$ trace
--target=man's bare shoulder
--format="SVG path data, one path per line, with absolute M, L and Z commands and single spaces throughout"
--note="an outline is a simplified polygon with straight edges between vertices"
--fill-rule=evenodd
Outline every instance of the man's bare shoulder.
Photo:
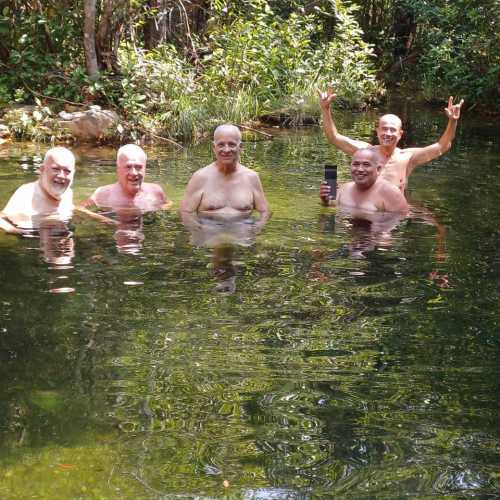
M 415 151 L 419 149 L 420 148 L 414 147 L 410 148 L 402 148 L 404 149 L 399 148 L 395 148 L 395 155 L 399 157 L 410 157 Z
M 161 185 L 156 183 L 142 183 L 142 188 L 146 193 L 151 194 L 164 194 L 164 191 Z
M 404 196 L 399 188 L 391 182 L 383 178 L 379 177 L 376 182 L 377 182 L 377 187 L 380 194 L 385 195 L 397 195 L 403 197 L 405 197 Z
M 35 182 L 27 183 L 22 185 L 17 188 L 8 201 L 3 211 L 5 214 L 12 213 L 10 214 L 23 212 L 23 209 L 27 209 L 31 210 L 32 206 L 32 201 L 37 185 L 37 181 L 33 181 Z M 29 206 L 26 205 L 29 203 Z
M 117 183 L 111 184 L 98 187 L 91 196 L 92 200 L 99 205 L 100 204 L 105 204 L 109 199 L 117 191 L 118 187 Z
M 240 164 L 239 169 L 240 173 L 246 177 L 251 180 L 255 180 L 259 178 L 259 174 L 256 171 L 245 166 Z

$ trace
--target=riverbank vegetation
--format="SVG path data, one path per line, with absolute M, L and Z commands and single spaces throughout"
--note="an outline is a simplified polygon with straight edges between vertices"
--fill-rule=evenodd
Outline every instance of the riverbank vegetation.
M 15 103 L 35 104 L 37 113 L 26 114 L 23 122 L 17 124 L 16 134 L 32 136 L 38 122 L 49 123 L 50 117 L 64 107 L 95 104 L 117 111 L 122 119 L 115 133 L 123 139 L 143 137 L 188 140 L 203 137 L 217 123 L 228 121 L 242 124 L 258 120 L 273 123 L 295 125 L 316 119 L 318 115 L 316 89 L 333 81 L 338 94 L 337 105 L 359 109 L 381 98 L 387 86 L 408 82 L 421 89 L 428 100 L 442 99 L 451 94 L 466 98 L 468 103 L 490 105 L 498 98 L 498 77 L 500 73 L 499 46 L 493 13 L 495 1 L 379 0 L 356 1 L 338 0 L 242 0 L 238 2 L 219 0 L 49 0 L 45 2 L 10 0 L 3 3 L 0 19 L 0 107 L 10 106 Z

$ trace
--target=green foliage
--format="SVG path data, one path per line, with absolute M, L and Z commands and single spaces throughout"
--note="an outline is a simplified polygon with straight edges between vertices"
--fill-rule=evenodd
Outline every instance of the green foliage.
M 85 72 L 83 68 L 83 56 L 79 41 L 81 37 L 81 14 L 79 5 L 71 2 L 53 0 L 44 3 L 40 9 L 32 8 L 28 3 L 12 1 L 0 11 L 1 62 L 4 69 L 0 74 L 0 89 L 11 89 L 0 94 L 0 99 L 7 100 L 15 99 L 27 102 L 32 101 L 36 92 L 49 96 L 57 96 L 64 99 L 82 101 L 81 88 L 85 81 Z
M 301 123 L 305 117 L 319 115 L 316 89 L 334 80 L 343 105 L 357 107 L 381 91 L 376 79 L 371 47 L 363 41 L 362 32 L 353 15 L 355 9 L 333 0 L 322 0 L 313 8 L 298 0 L 287 4 L 269 0 L 249 0 L 233 2 L 212 1 L 207 30 L 189 34 L 190 47 L 162 45 L 153 50 L 145 50 L 137 33 L 142 31 L 147 16 L 157 15 L 156 10 L 149 12 L 142 1 L 131 4 L 130 9 L 138 14 L 128 22 L 130 38 L 123 37 L 118 56 L 119 74 L 102 71 L 100 78 L 91 81 L 85 74 L 82 44 L 81 5 L 59 0 L 52 0 L 41 8 L 9 2 L 18 10 L 6 10 L 0 21 L 0 27 L 9 27 L 8 51 L 0 54 L 9 70 L 0 76 L 0 100 L 32 101 L 34 96 L 45 96 L 55 101 L 93 102 L 114 108 L 124 117 L 130 135 L 135 138 L 147 134 L 193 139 L 202 136 L 223 120 L 239 123 L 253 120 L 264 114 L 285 108 L 292 117 L 289 123 Z
M 405 3 L 414 10 L 419 29 L 417 41 L 421 54 L 415 72 L 420 75 L 425 95 L 429 98 L 445 98 L 449 95 L 459 95 L 466 98 L 469 102 L 499 102 L 500 52 L 500 37 L 495 19 L 498 15 L 498 3 L 494 1 L 475 1 L 459 0 L 454 3 L 419 0 Z

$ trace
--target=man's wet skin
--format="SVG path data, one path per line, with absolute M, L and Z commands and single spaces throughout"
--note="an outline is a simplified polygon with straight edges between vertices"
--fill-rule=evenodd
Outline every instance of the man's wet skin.
M 71 188 L 75 171 L 75 159 L 71 151 L 61 146 L 48 150 L 41 167 L 38 180 L 21 186 L 16 191 L 12 196 L 3 210 L 0 217 L 0 227 L 7 232 L 15 234 L 23 234 L 23 231 L 37 228 L 37 218 L 54 214 L 63 220 L 69 220 L 73 212 L 73 194 Z
M 253 243 L 255 235 L 265 224 L 271 215 L 258 174 L 240 164 L 241 136 L 239 129 L 232 125 L 221 125 L 214 132 L 213 150 L 216 160 L 209 165 L 196 171 L 190 179 L 180 207 L 180 214 L 183 222 L 190 232 L 194 245 L 213 248 L 212 260 L 214 269 L 214 274 L 219 283 L 215 289 L 219 292 L 233 293 L 236 287 L 236 276 L 232 260 L 235 245 L 249 246 Z M 260 217 L 256 222 L 251 217 L 253 210 L 259 211 Z
M 379 120 L 376 129 L 378 145 L 371 145 L 363 141 L 353 139 L 339 133 L 333 120 L 330 109 L 331 104 L 336 96 L 331 86 L 324 92 L 319 92 L 320 102 L 323 118 L 323 125 L 328 141 L 347 154 L 352 155 L 360 149 L 373 148 L 379 156 L 382 167 L 382 177 L 392 183 L 404 192 L 409 178 L 415 167 L 427 163 L 449 151 L 455 137 L 457 125 L 460 115 L 463 99 L 457 104 L 453 104 L 453 97 L 449 98 L 447 107 L 443 109 L 449 121 L 445 130 L 437 142 L 428 146 L 399 149 L 397 145 L 403 134 L 402 124 L 400 118 L 392 114 L 383 115 Z
M 365 148 L 355 152 L 351 161 L 351 175 L 352 181 L 341 185 L 338 191 L 336 200 L 329 200 L 329 186 L 324 182 L 320 188 L 320 197 L 324 205 L 333 205 L 372 212 L 397 212 L 406 213 L 408 207 L 405 197 L 397 187 L 380 176 L 381 167 L 378 163 L 378 156 L 372 148 Z
M 117 183 L 99 187 L 82 205 L 89 208 L 96 206 L 100 208 L 108 208 L 114 211 L 130 208 L 145 211 L 155 211 L 169 206 L 169 201 L 160 185 L 153 183 L 144 182 L 146 171 L 147 155 L 138 145 L 128 144 L 118 149 L 116 164 Z
M 83 203 L 84 207 L 91 208 L 96 207 L 102 210 L 109 210 L 106 215 L 116 221 L 118 228 L 114 235 L 117 248 L 120 253 L 133 254 L 138 254 L 142 249 L 144 239 L 143 226 L 143 218 L 146 213 L 153 212 L 170 207 L 170 203 L 162 188 L 159 184 L 144 182 L 146 172 L 147 156 L 143 149 L 133 143 L 120 147 L 117 153 L 116 165 L 117 183 L 111 184 L 97 188 L 90 198 Z
M 248 218 L 255 209 L 260 213 L 260 218 L 257 223 L 261 228 L 271 216 L 258 174 L 240 164 L 239 160 L 241 148 L 241 135 L 237 127 L 230 125 L 224 125 L 217 128 L 214 134 L 213 151 L 216 159 L 213 163 L 195 172 L 189 182 L 181 206 L 181 216 L 186 226 L 197 226 L 197 229 L 202 229 L 198 217 L 229 221 Z

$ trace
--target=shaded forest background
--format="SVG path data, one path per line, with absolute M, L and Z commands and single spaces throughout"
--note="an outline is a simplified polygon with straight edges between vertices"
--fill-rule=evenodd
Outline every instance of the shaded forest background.
M 396 85 L 420 92 L 429 101 L 444 101 L 448 95 L 463 97 L 469 106 L 499 107 L 500 37 L 497 27 L 498 0 L 312 0 L 191 0 L 10 0 L 0 2 L 0 107 L 21 103 L 34 103 L 40 107 L 40 119 L 67 104 L 97 104 L 116 110 L 132 135 L 145 132 L 184 139 L 198 138 L 220 121 L 242 123 L 265 117 L 284 116 L 290 125 L 303 123 L 306 117 L 317 115 L 316 89 L 333 82 L 338 92 L 337 106 L 360 108 L 381 98 L 386 89 Z

